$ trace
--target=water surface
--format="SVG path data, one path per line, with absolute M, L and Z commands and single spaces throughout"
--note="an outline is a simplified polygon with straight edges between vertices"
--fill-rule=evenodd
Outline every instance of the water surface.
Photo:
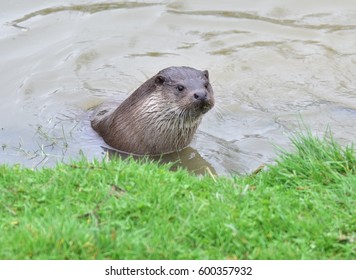
M 104 157 L 106 144 L 90 129 L 86 110 L 108 99 L 116 98 L 123 99 L 147 79 L 165 67 L 185 65 L 204 70 L 209 70 L 216 97 L 216 106 L 205 117 L 190 148 L 177 155 L 192 169 L 201 169 L 206 166 L 220 174 L 249 173 L 262 164 L 273 162 L 276 156 L 275 146 L 290 148 L 288 136 L 297 129 L 300 118 L 317 134 L 321 135 L 329 127 L 343 145 L 355 141 L 356 107 L 356 8 L 353 0 L 333 1 L 327 0 L 305 1 L 245 1 L 97 1 L 27 1 L 13 0 L 0 3 L 0 89 L 0 163 L 19 164 L 32 167 L 52 166 L 56 162 L 86 155 L 89 159 Z

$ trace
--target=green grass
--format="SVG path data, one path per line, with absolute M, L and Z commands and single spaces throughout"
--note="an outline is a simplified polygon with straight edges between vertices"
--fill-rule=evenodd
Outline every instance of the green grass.
M 154 163 L 116 160 L 97 162 L 88 162 L 84 160 L 70 164 L 60 164 L 53 169 L 43 169 L 36 171 L 16 166 L 0 166 L 0 259 L 356 259 L 356 156 L 354 147 L 341 148 L 332 138 L 317 139 L 308 133 L 293 138 L 294 153 L 283 152 L 275 164 L 254 175 L 230 178 L 195 177 L 182 170 L 170 172 L 168 166 L 160 166 Z

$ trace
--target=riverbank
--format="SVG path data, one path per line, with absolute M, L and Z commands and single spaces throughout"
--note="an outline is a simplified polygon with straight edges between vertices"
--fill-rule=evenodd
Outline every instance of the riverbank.
M 319 139 L 307 134 L 293 138 L 294 153 L 282 152 L 275 165 L 250 176 L 228 178 L 207 176 L 200 178 L 191 175 L 182 169 L 172 173 L 167 166 L 130 160 L 114 160 L 99 162 L 88 162 L 84 159 L 70 164 L 60 164 L 52 169 L 31 170 L 17 166 L 0 166 L 0 259 L 356 259 L 356 156 L 354 147 L 342 148 L 330 138 Z

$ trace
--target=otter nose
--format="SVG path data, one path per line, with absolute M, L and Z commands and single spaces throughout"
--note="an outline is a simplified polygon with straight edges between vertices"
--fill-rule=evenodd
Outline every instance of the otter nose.
M 194 93 L 194 98 L 198 100 L 203 101 L 207 99 L 207 93 L 204 91 L 201 91 Z

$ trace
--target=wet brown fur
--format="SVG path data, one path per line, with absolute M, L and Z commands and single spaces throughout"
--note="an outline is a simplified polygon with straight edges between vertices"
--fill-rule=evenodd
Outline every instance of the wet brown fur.
M 146 154 L 153 155 L 167 153 L 180 150 L 189 145 L 204 114 L 214 106 L 213 90 L 209 82 L 209 76 L 207 71 L 201 71 L 188 67 L 170 67 L 164 69 L 144 83 L 120 104 L 102 105 L 98 107 L 94 113 L 91 123 L 93 128 L 104 140 L 109 145 L 119 150 L 140 155 Z

